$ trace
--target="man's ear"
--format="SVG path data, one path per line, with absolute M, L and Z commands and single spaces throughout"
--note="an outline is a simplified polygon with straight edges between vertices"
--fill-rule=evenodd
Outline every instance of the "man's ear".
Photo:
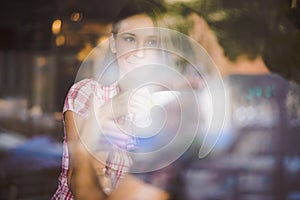
M 111 34 L 109 42 L 110 42 L 110 49 L 112 53 L 116 53 L 116 42 L 114 37 L 113 34 Z

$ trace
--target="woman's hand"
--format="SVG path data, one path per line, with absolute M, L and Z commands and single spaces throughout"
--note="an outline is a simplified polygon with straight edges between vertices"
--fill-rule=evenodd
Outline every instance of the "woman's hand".
M 78 132 L 81 138 L 82 142 L 84 142 L 88 148 L 93 150 L 100 151 L 108 151 L 114 148 L 119 148 L 123 149 L 130 150 L 134 149 L 134 138 L 132 137 L 130 127 L 128 127 L 128 120 L 132 120 L 132 116 L 135 116 L 143 114 L 149 115 L 152 103 L 151 98 L 151 93 L 145 88 L 141 88 L 143 89 L 126 91 L 116 96 L 112 99 L 99 106 L 94 102 L 96 101 L 91 101 L 90 114 L 88 118 L 84 119 L 75 115 L 74 121 L 77 126 Z
M 105 120 L 109 119 L 114 120 L 126 115 L 131 114 L 133 115 L 147 112 L 151 109 L 152 103 L 151 95 L 148 89 L 146 88 L 142 88 L 134 90 L 129 90 L 125 91 L 114 97 L 109 101 L 105 102 L 102 106 L 100 106 L 96 112 L 97 117 L 101 120 Z

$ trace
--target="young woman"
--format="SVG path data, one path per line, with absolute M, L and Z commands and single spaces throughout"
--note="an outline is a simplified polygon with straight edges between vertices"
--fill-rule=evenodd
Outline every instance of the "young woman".
M 155 49 L 158 44 L 158 40 L 157 33 L 154 28 L 156 25 L 157 14 L 164 10 L 161 6 L 149 0 L 137 0 L 130 1 L 124 6 L 113 25 L 113 31 L 110 41 L 110 54 L 114 55 L 117 65 L 118 78 L 107 85 L 101 84 L 102 76 L 106 74 L 101 74 L 95 79 L 84 79 L 74 84 L 70 89 L 66 97 L 63 112 L 65 128 L 65 133 L 63 147 L 62 171 L 59 177 L 59 183 L 58 188 L 52 199 L 74 199 L 74 194 L 77 199 L 85 199 L 88 194 L 92 195 L 90 186 L 84 178 L 84 171 L 87 165 L 92 165 L 98 176 L 97 178 L 101 188 L 107 195 L 114 188 L 119 180 L 129 168 L 131 164 L 131 160 L 125 151 L 119 151 L 118 148 L 131 148 L 127 146 L 132 144 L 132 137 L 122 133 L 120 119 L 125 116 L 133 115 L 143 110 L 147 110 L 150 104 L 149 91 L 144 89 L 136 91 L 134 95 L 134 100 L 129 100 L 132 96 L 132 91 L 130 88 L 130 80 L 126 80 L 126 74 L 142 65 L 154 63 L 157 58 L 158 53 Z M 90 140 L 98 140 L 101 134 L 113 138 L 117 141 L 105 150 L 105 147 L 101 148 L 100 154 L 96 159 L 90 154 L 90 158 L 83 164 L 82 159 L 77 157 L 88 147 L 90 151 L 91 149 L 88 144 Z M 110 64 L 106 66 L 100 66 L 108 69 Z M 102 157 L 103 162 L 99 161 L 99 157 Z M 76 173 L 79 171 L 83 173 Z

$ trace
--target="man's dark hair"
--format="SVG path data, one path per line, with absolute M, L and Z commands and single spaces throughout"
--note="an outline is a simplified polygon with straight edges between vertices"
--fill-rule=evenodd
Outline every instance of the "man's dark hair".
M 266 41 L 272 31 L 277 14 L 278 6 L 278 0 L 224 0 L 201 0 L 193 4 L 190 8 L 203 17 L 214 32 L 220 44 L 224 50 L 224 55 L 234 62 L 239 56 L 244 55 L 250 59 L 254 59 L 262 54 Z

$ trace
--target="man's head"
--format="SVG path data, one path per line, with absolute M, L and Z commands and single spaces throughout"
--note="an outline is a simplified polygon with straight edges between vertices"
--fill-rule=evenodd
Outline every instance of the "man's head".
M 224 54 L 229 60 L 233 61 L 237 60 L 240 56 L 245 56 L 250 59 L 254 59 L 261 55 L 263 51 L 266 39 L 268 38 L 274 22 L 277 10 L 278 4 L 276 0 L 275 1 L 265 0 L 267 1 L 255 0 L 251 1 L 245 0 L 197 0 L 189 7 L 191 12 L 196 13 L 203 18 L 216 37 L 217 40 L 223 50 Z M 204 35 L 204 32 L 199 33 L 199 29 L 198 34 Z M 206 31 L 205 26 L 203 31 Z

